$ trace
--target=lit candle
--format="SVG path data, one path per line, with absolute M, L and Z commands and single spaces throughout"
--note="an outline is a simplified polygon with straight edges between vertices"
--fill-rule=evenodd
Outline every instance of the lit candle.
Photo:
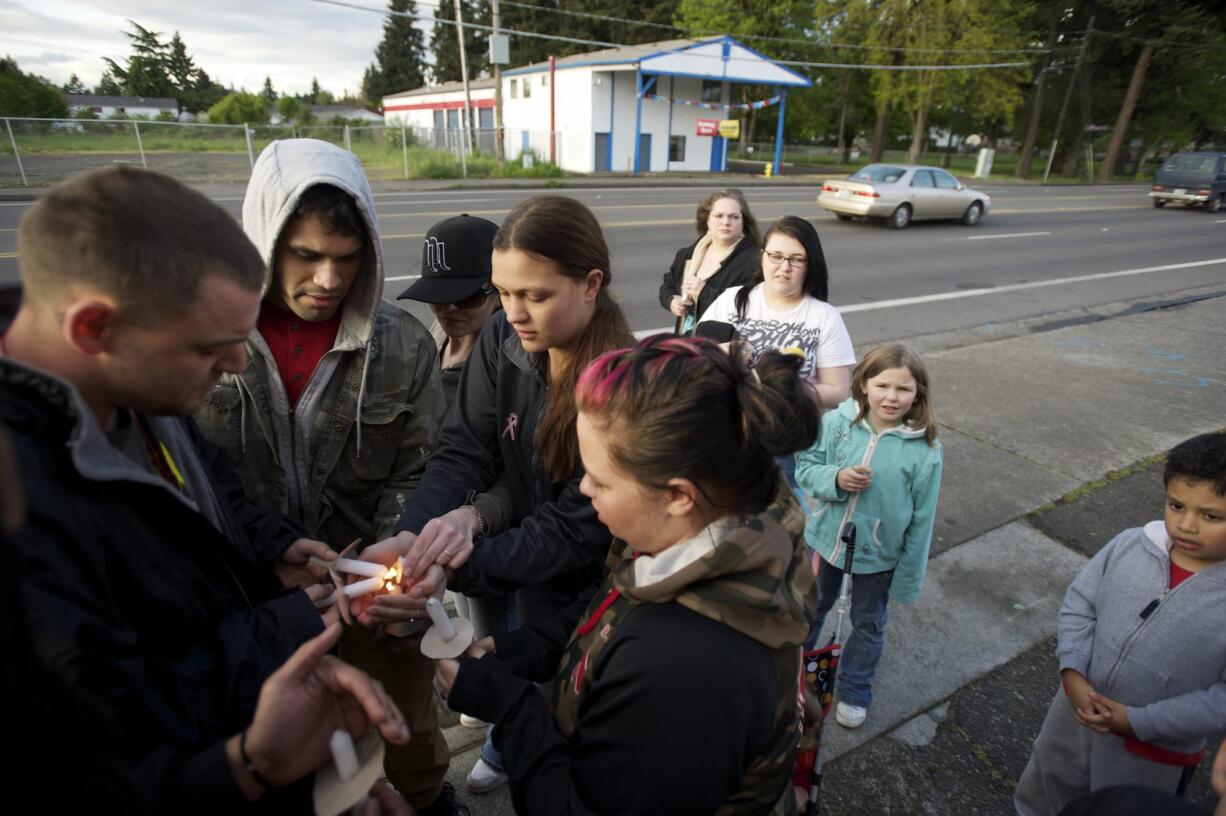
M 433 597 L 427 600 L 426 609 L 433 624 L 442 640 L 448 642 L 454 639 L 456 635 L 456 630 L 443 605 L 438 599 Z
M 346 597 L 352 598 L 372 593 L 382 588 L 383 584 L 382 571 L 379 576 L 345 585 L 342 591 Z
M 336 729 L 330 739 L 330 749 L 337 772 L 341 781 L 347 781 L 353 778 L 359 771 L 359 762 L 353 739 L 349 733 L 342 729 Z
M 339 558 L 329 561 L 313 556 L 310 562 L 328 569 L 334 569 L 343 573 L 372 577 L 382 576 L 388 569 L 377 563 L 365 561 L 357 559 Z

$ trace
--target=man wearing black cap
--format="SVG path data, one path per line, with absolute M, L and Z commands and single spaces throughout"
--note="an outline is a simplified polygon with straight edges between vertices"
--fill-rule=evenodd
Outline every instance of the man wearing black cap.
M 463 365 L 475 346 L 482 327 L 500 304 L 490 280 L 493 240 L 499 228 L 492 221 L 462 214 L 435 224 L 427 233 L 423 246 L 420 278 L 397 298 L 428 303 L 438 323 L 430 329 L 439 348 L 442 387 L 447 408 L 451 405 L 457 389 Z M 435 418 L 441 423 L 442 415 Z

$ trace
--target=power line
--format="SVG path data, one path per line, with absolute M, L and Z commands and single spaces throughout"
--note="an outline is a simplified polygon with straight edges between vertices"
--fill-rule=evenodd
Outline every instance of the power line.
M 778 64 L 835 69 L 903 71 L 988 69 L 1031 66 L 1030 62 L 990 63 L 959 65 L 902 65 L 843 63 L 826 63 L 767 59 Z M 416 20 L 432 20 L 437 23 L 490 32 L 494 31 L 492 26 L 468 22 L 461 23 L 441 17 L 430 17 L 385 9 L 377 9 L 339 0 L 307 0 L 316 3 L 352 9 L 387 16 L 398 16 Z M 497 33 L 584 45 L 592 45 L 607 48 L 631 48 L 635 45 L 583 39 L 511 29 L 500 27 Z M 757 62 L 755 58 L 732 56 L 729 61 Z
M 1085 32 L 1087 36 L 1093 34 L 1103 35 L 1111 38 L 1141 43 L 1151 43 L 1157 47 L 1177 46 L 1182 48 L 1208 50 L 1226 50 L 1226 45 L 1200 44 L 1168 40 L 1160 38 L 1148 38 L 1097 29 L 1092 29 Z
M 743 34 L 738 38 L 743 39 L 805 45 L 821 48 L 888 51 L 902 53 L 966 53 L 981 54 L 1048 53 L 1049 49 L 1038 48 L 996 49 L 915 48 L 911 47 L 876 46 L 831 42 L 750 34 Z M 675 32 L 704 36 L 725 33 L 716 31 L 699 29 L 689 29 L 675 25 L 555 8 L 513 0 L 501 0 L 502 5 L 542 11 L 581 18 L 663 29 Z

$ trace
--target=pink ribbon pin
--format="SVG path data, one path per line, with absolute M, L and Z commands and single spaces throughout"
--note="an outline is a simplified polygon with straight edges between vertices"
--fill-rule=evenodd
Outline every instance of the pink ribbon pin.
M 503 434 L 504 437 L 509 437 L 513 442 L 516 438 L 516 430 L 519 418 L 517 413 L 513 412 L 508 415 L 505 428 Z

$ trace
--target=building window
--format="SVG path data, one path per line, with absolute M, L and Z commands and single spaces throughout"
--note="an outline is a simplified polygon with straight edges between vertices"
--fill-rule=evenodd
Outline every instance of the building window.
M 518 80 L 513 77 L 510 81 L 510 97 L 513 99 L 518 98 Z
M 701 92 L 701 101 L 707 103 L 717 103 L 722 102 L 723 85 L 721 81 L 703 80 Z
M 674 135 L 670 137 L 668 162 L 685 162 L 686 137 L 683 135 Z
M 542 87 L 547 87 L 549 83 L 549 77 L 548 73 L 544 73 L 541 77 L 541 81 L 540 83 Z
M 531 94 L 531 90 L 530 77 L 524 77 L 523 86 L 523 98 L 530 98 Z

